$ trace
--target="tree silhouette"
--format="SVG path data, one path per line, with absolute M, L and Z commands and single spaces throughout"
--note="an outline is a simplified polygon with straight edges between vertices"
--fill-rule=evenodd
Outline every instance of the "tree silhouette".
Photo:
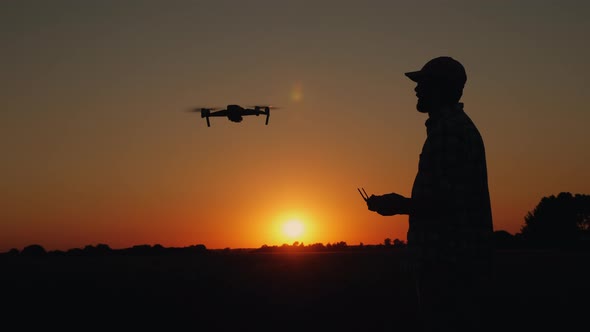
M 495 249 L 514 249 L 518 248 L 519 243 L 519 239 L 517 236 L 513 235 L 508 232 L 504 230 L 496 230 L 493 234 L 493 240 Z M 523 236 L 520 233 L 519 236 Z
M 47 253 L 44 247 L 38 244 L 31 244 L 33 245 L 26 246 L 20 253 L 22 256 L 37 257 L 45 256 Z
M 571 247 L 579 245 L 582 238 L 587 235 L 590 228 L 590 196 L 582 194 L 577 194 L 573 195 L 568 192 L 562 192 L 555 196 L 543 197 L 537 206 L 525 216 L 525 225 L 521 228 L 521 232 L 523 239 L 533 246 L 542 247 L 561 247 L 559 248 Z
M 406 247 L 406 245 L 405 241 L 395 238 L 393 242 L 393 247 L 398 248 L 402 248 Z

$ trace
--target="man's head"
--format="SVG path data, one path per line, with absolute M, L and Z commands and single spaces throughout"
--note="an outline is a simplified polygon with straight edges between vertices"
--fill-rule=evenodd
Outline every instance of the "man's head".
M 462 95 L 463 89 L 467 79 L 465 70 L 462 64 L 453 58 L 446 56 L 440 56 L 429 61 L 418 71 L 408 72 L 404 74 L 413 81 L 417 83 L 415 90 L 418 98 L 417 111 L 424 113 L 430 113 L 447 106 L 453 106 L 459 101 Z

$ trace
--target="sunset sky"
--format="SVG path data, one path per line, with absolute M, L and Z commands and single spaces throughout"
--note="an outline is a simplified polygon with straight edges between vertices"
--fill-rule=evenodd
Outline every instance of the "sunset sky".
M 350 245 L 383 243 L 384 238 L 407 240 L 408 216 L 383 217 L 368 211 L 356 188 L 363 187 L 370 194 L 396 192 L 409 197 L 426 131 L 424 125 L 427 115 L 416 112 L 415 84 L 402 73 L 420 69 L 429 59 L 446 54 L 464 64 L 468 78 L 462 102 L 485 140 L 494 229 L 518 233 L 527 214 L 543 197 L 564 192 L 590 194 L 590 115 L 588 106 L 590 67 L 590 1 L 110 1 L 6 1 L 0 4 L 0 243 L 0 252 L 37 243 L 49 250 L 63 250 L 102 243 L 118 249 L 146 243 L 177 247 L 203 243 L 207 248 L 255 248 L 298 241 L 306 244 L 345 241 Z M 224 107 L 228 104 L 271 104 L 282 108 L 273 112 L 267 127 L 263 117 L 247 117 L 239 124 L 224 118 L 211 118 L 211 128 L 199 114 L 185 111 L 193 107 Z

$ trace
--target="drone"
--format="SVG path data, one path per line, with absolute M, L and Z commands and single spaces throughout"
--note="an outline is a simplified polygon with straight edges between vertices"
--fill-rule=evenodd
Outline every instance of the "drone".
M 210 107 L 194 108 L 189 111 L 196 112 L 200 112 L 202 118 L 206 118 L 207 127 L 211 127 L 209 117 L 227 117 L 230 121 L 235 122 L 241 122 L 244 116 L 251 115 L 259 116 L 260 115 L 266 115 L 265 125 L 268 125 L 270 113 L 270 109 L 278 109 L 278 107 L 268 105 L 243 107 L 235 104 L 227 105 L 227 106 L 224 110 L 216 107 Z

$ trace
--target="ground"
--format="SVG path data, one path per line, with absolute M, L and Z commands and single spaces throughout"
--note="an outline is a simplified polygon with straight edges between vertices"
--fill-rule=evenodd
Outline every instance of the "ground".
M 409 331 L 416 327 L 415 290 L 411 278 L 399 270 L 398 263 L 402 254 L 396 250 L 307 253 L 257 253 L 245 251 L 210 251 L 188 255 L 118 255 L 92 256 L 0 257 L 0 289 L 2 296 L 1 319 L 6 324 L 12 321 L 23 328 L 41 323 L 44 328 L 141 328 L 162 326 L 170 331 L 174 325 L 186 330 L 250 330 Z M 589 263 L 590 253 L 526 251 L 498 251 L 496 255 L 496 272 L 488 307 L 492 318 L 489 322 L 490 330 L 516 331 L 555 327 L 564 332 L 576 324 L 587 324 L 583 318 L 588 309 L 590 267 Z

